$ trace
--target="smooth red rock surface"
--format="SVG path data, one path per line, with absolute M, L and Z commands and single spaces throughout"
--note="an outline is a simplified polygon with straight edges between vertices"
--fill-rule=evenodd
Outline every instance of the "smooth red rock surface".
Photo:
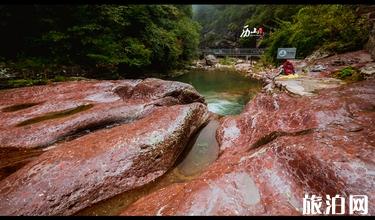
M 8 174 L 9 167 L 21 166 L 43 152 L 46 147 L 50 146 L 56 142 L 86 131 L 131 122 L 149 115 L 155 107 L 200 102 L 204 103 L 204 99 L 191 85 L 178 82 L 150 78 L 145 80 L 87 81 L 56 83 L 48 85 L 5 90 L 0 91 L 0 179 Z M 88 106 L 88 108 L 67 114 L 61 114 L 57 117 L 35 123 L 27 124 L 28 120 L 36 119 L 63 111 L 72 110 L 81 106 Z M 26 122 L 26 126 L 21 124 Z
M 148 79 L 144 80 L 94 81 L 85 81 L 60 83 L 43 86 L 37 86 L 0 91 L 0 107 L 1 109 L 14 105 L 26 103 L 40 103 L 31 107 L 12 112 L 1 112 L 0 117 L 1 122 L 0 129 L 0 148 L 32 148 L 49 145 L 60 138 L 83 129 L 100 124 L 122 121 L 132 121 L 148 113 L 152 107 L 162 105 L 181 104 L 195 102 L 195 101 L 204 102 L 203 97 L 196 92 L 191 85 L 177 82 L 158 80 L 160 79 Z M 65 110 L 92 103 L 93 107 L 87 110 L 63 117 L 22 126 L 16 126 L 21 122 L 53 112 Z M 133 96 L 128 97 L 123 95 L 121 91 L 125 89 L 132 91 Z
M 328 193 L 332 197 L 337 194 L 346 198 L 346 214 L 349 214 L 349 195 L 367 195 L 369 199 L 369 215 L 375 215 L 375 127 L 375 80 L 368 80 L 336 88 L 321 90 L 316 97 L 292 97 L 284 93 L 270 95 L 258 94 L 246 107 L 242 114 L 224 118 L 217 133 L 221 151 L 218 159 L 201 175 L 195 179 L 186 183 L 175 183 L 140 199 L 125 209 L 121 215 L 302 215 L 302 203 L 305 192 L 325 197 Z M 326 207 L 323 201 L 322 212 Z
M 192 103 L 192 104 L 158 107 L 146 117 L 136 121 L 109 129 L 97 131 L 71 141 L 59 144 L 54 148 L 41 155 L 23 167 L 0 182 L 0 215 L 70 215 L 92 204 L 110 197 L 146 184 L 164 174 L 173 164 L 186 145 L 189 139 L 208 118 L 207 107 L 201 103 Z

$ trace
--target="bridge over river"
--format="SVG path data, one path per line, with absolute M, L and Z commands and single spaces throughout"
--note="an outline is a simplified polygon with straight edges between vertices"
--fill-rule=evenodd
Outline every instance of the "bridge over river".
M 211 54 L 216 56 L 217 57 L 227 57 L 225 56 L 232 57 L 244 57 L 247 61 L 250 57 L 250 59 L 253 57 L 259 57 L 264 53 L 264 49 L 262 48 L 217 48 L 213 49 L 200 49 L 200 54 L 202 54 L 205 56 Z

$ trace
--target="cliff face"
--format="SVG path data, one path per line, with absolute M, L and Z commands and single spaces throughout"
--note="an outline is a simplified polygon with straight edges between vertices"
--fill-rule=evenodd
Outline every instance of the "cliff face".
M 375 23 L 374 23 L 370 32 L 369 39 L 366 45 L 365 44 L 365 49 L 369 51 L 373 59 L 375 59 Z
M 375 17 L 375 5 L 362 5 L 358 7 L 357 10 L 358 15 L 365 15 L 369 20 L 372 24 L 371 30 L 370 30 L 368 42 L 365 44 L 364 49 L 368 50 L 370 53 L 373 59 L 375 58 Z

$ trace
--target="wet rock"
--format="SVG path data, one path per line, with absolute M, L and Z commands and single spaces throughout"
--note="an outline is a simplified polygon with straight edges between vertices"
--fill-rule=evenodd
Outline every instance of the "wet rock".
M 242 72 L 247 72 L 251 70 L 253 66 L 249 63 L 241 62 L 240 63 L 236 63 L 235 68 L 237 71 Z
M 206 63 L 205 59 L 201 59 L 203 60 L 197 60 L 195 63 L 195 67 L 198 68 L 205 68 L 203 67 L 207 64 Z
M 325 88 L 333 88 L 338 87 L 344 84 L 345 83 L 341 80 L 333 78 L 318 78 L 304 75 L 300 74 L 302 75 L 298 75 L 280 76 L 275 78 L 275 82 L 276 86 L 284 88 L 284 89 L 292 94 L 298 95 L 301 96 L 312 96 L 316 95 L 318 90 Z M 291 76 L 294 78 L 289 78 L 289 76 Z
M 111 125 L 128 123 L 147 116 L 155 107 L 198 102 L 204 103 L 204 99 L 191 85 L 178 82 L 167 81 L 156 79 L 146 79 L 144 80 L 92 81 L 68 82 L 0 91 L 0 121 L 0 148 L 6 150 L 0 152 L 0 170 L 11 165 L 9 155 L 15 155 L 14 165 L 19 163 L 17 154 L 9 154 L 12 149 L 16 152 L 35 149 L 45 148 L 57 142 L 72 137 L 85 131 L 94 131 Z
M 346 214 L 349 212 L 349 195 L 367 195 L 369 199 L 369 215 L 375 215 L 374 191 L 375 155 L 374 149 L 375 141 L 375 130 L 372 126 L 375 122 L 375 94 L 374 79 L 335 88 L 321 90 L 317 96 L 296 98 L 283 93 L 268 95 L 261 93 L 254 98 L 240 115 L 225 117 L 222 121 L 217 133 L 220 149 L 220 156 L 204 173 L 190 182 L 173 184 L 140 199 L 125 209 L 121 215 L 302 215 L 303 199 L 305 194 L 314 194 L 322 197 L 340 195 L 346 199 Z M 322 209 L 323 213 L 327 207 L 323 201 Z
M 233 66 L 231 65 L 225 65 L 218 63 L 213 66 L 215 69 L 220 69 L 233 68 Z
M 145 80 L 129 80 L 102 82 L 104 81 L 69 82 L 43 86 L 37 86 L 18 89 L 4 90 L 0 92 L 0 105 L 3 113 L 0 116 L 2 122 L 0 126 L 0 139 L 1 147 L 28 148 L 33 148 L 47 145 L 66 135 L 73 133 L 78 130 L 83 130 L 92 126 L 114 122 L 123 121 L 132 121 L 143 116 L 155 106 L 190 103 L 193 102 L 204 102 L 203 97 L 198 94 L 191 85 L 178 82 L 165 81 L 154 79 L 147 79 Z M 87 105 L 91 105 L 91 108 L 83 109 L 83 111 L 69 111 L 64 115 L 64 111 L 74 109 L 78 107 Z M 56 113 L 55 117 L 47 116 L 52 113 Z M 25 107 L 16 107 L 21 105 Z
M 213 66 L 218 63 L 218 61 L 215 56 L 210 54 L 211 55 L 208 55 L 205 57 L 206 65 L 211 66 Z
M 185 104 L 195 102 L 204 102 L 204 99 L 191 85 L 175 81 L 165 81 L 154 78 L 148 78 L 139 83 L 133 87 L 125 86 L 120 86 L 116 88 L 115 92 L 124 99 L 149 100 L 154 100 L 167 97 L 169 96 L 176 99 L 176 103 Z
M 348 63 L 343 60 L 339 59 L 332 61 L 331 65 L 336 66 L 343 66 L 347 64 Z
M 237 59 L 239 60 L 236 60 L 235 64 L 240 64 L 245 63 L 245 61 L 241 59 Z
M 0 215 L 70 215 L 92 204 L 124 192 L 149 183 L 165 173 L 173 164 L 184 148 L 190 138 L 208 118 L 207 107 L 201 103 L 193 103 L 185 105 L 178 105 L 167 107 L 157 107 L 146 117 L 131 123 L 104 130 L 98 131 L 68 142 L 62 143 L 40 156 L 0 182 Z
M 366 75 L 364 76 L 369 77 L 375 74 L 375 63 L 370 63 L 364 66 L 365 67 L 360 68 L 360 73 Z
M 271 81 L 262 88 L 263 91 L 269 94 L 272 94 L 274 91 L 275 87 L 275 83 L 272 82 L 274 81 Z

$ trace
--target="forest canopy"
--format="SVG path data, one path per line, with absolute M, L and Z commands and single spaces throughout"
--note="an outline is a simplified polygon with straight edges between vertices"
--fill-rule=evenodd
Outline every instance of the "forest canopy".
M 12 6 L 0 6 L 0 27 L 2 31 L 0 43 L 0 57 L 7 60 L 22 61 L 34 65 L 38 65 L 55 63 L 68 65 L 75 64 L 86 66 L 98 66 L 103 65 L 117 69 L 120 68 L 129 72 L 145 71 L 149 70 L 166 71 L 182 66 L 196 55 L 199 39 L 200 25 L 192 19 L 192 12 L 191 5 L 50 5 L 30 5 L 24 6 L 14 5 Z

